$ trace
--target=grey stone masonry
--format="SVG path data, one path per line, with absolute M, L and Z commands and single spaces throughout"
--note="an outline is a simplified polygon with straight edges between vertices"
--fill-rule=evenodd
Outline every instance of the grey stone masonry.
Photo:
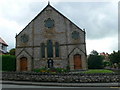
M 48 59 L 52 59 L 54 61 L 54 65 L 52 65 L 56 68 L 65 68 L 69 66 L 70 68 L 70 70 L 79 69 L 87 69 L 86 52 L 86 46 L 85 35 L 86 37 L 85 31 L 80 28 L 73 23 L 67 18 L 50 5 L 48 4 L 30 23 L 17 35 L 16 36 L 16 59 L 17 64 L 16 62 L 17 67 L 16 70 L 18 71 L 22 71 L 23 66 L 20 66 L 24 64 L 20 64 L 21 60 L 22 56 L 23 57 L 27 58 L 27 67 L 26 65 L 27 70 L 25 71 L 31 71 L 34 69 L 44 67 L 48 67 L 48 62 L 47 64 Z M 50 53 L 53 53 L 53 57 L 48 57 L 48 53 L 47 42 L 49 40 L 51 40 L 53 45 L 53 52 Z M 81 60 L 78 65 L 75 65 L 74 59 L 75 54 L 80 55 L 80 60 Z M 55 42 L 58 42 L 59 44 L 59 57 L 56 57 L 55 54 L 56 54 L 55 47 Z M 41 52 L 42 49 L 41 44 L 44 43 L 46 47 L 45 48 L 45 56 L 43 59 L 42 54 L 44 52 Z M 46 22 L 48 19 L 48 23 L 46 24 Z M 51 24 L 51 28 L 49 28 L 49 27 Z M 48 27 L 45 26 L 46 25 L 48 25 Z M 75 66 L 76 66 L 78 67 L 76 68 Z M 54 26 L 53 24 L 54 22 Z M 81 67 L 80 65 L 81 63 Z
M 2 80 L 18 81 L 26 81 L 41 82 L 51 82 L 66 83 L 119 83 L 120 79 L 120 77 L 119 79 L 120 75 L 118 73 L 104 74 L 106 73 L 100 74 L 101 73 L 93 74 L 89 74 L 81 73 L 77 74 L 69 73 L 60 73 L 56 74 L 44 73 L 28 72 L 3 72 L 2 75 Z

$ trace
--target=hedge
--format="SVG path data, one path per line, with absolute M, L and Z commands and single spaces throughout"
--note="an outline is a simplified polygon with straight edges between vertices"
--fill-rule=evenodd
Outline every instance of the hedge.
M 3 58 L 1 59 L 0 60 L 2 60 L 0 62 L 2 62 L 2 71 L 16 71 L 16 57 L 13 55 L 0 55 L 0 58 Z

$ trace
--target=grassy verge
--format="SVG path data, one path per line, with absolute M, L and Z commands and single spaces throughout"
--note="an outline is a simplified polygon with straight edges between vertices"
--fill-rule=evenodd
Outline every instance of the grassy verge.
M 101 70 L 97 69 L 93 69 L 91 70 L 83 71 L 83 73 L 89 73 L 87 74 L 96 73 L 115 73 L 111 70 L 107 70 L 103 69 L 104 70 L 99 69 Z

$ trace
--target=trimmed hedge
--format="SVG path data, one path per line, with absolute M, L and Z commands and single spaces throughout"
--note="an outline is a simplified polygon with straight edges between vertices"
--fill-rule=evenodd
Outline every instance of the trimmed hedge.
M 1 59 L 0 60 L 1 60 L 0 63 L 2 60 L 2 71 L 16 71 L 16 57 L 13 55 L 0 55 L 0 58 L 3 58 Z

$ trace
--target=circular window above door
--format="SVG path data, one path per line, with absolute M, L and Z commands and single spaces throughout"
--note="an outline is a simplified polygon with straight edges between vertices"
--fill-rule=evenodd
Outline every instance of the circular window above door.
M 74 31 L 72 33 L 72 38 L 76 40 L 79 39 L 80 36 L 79 33 L 80 32 Z
M 20 37 L 21 41 L 21 42 L 25 43 L 28 42 L 29 38 L 28 35 L 24 34 Z
M 49 18 L 43 22 L 45 22 L 45 27 L 49 28 L 53 28 L 54 26 L 54 20 L 53 20 L 50 18 Z

